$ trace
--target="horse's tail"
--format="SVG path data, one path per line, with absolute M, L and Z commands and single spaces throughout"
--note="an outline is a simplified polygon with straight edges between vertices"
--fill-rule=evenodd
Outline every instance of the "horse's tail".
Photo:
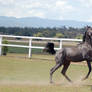
M 63 49 L 59 50 L 56 54 L 56 57 L 55 58 L 56 64 L 59 63 L 63 64 L 65 59 L 66 53 L 65 54 L 65 49 Z

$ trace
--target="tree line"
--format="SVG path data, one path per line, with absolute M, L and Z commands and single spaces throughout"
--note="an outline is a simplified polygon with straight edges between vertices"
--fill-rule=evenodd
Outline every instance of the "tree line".
M 0 34 L 9 35 L 13 35 L 24 36 L 28 36 L 43 37 L 50 37 L 65 38 L 78 38 L 78 39 L 82 38 L 82 36 L 86 30 L 84 26 L 84 28 L 78 28 L 68 27 L 68 28 L 64 26 L 63 27 L 57 28 L 56 27 L 52 28 L 32 28 L 24 27 L 26 28 L 14 27 L 0 27 Z

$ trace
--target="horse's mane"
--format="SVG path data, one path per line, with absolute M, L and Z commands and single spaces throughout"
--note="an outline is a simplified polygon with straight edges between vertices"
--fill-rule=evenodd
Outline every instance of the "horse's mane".
M 82 42 L 84 43 L 86 38 L 86 36 L 87 30 L 84 34 Z
M 90 26 L 86 26 L 85 28 L 86 30 L 83 36 L 83 41 L 81 42 L 85 42 L 86 36 L 88 30 L 92 28 Z

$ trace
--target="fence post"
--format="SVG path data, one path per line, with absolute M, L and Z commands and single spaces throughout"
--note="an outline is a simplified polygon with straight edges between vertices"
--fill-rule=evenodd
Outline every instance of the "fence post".
M 27 57 L 31 58 L 32 54 L 31 48 L 32 50 L 31 46 L 32 48 L 32 39 L 29 39 L 29 56 Z
M 0 57 L 2 54 L 2 45 L 1 47 L 2 43 L 2 36 L 0 36 Z
M 62 49 L 62 40 L 60 40 L 60 49 Z

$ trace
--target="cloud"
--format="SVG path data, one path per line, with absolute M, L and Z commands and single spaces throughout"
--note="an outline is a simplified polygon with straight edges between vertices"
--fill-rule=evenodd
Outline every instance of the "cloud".
M 20 7 L 28 9 L 29 9 L 33 8 L 31 9 L 36 8 L 42 7 L 42 4 L 39 2 L 32 2 L 28 4 L 29 3 L 27 3 L 20 6 Z M 19 3 L 19 5 L 20 5 L 20 4 Z
M 55 4 L 52 5 L 51 11 L 53 11 L 53 13 L 52 14 L 57 16 L 56 19 L 64 19 L 64 15 L 68 15 L 70 13 L 74 11 L 74 7 L 71 5 L 69 5 L 67 0 L 57 0 L 55 3 Z M 54 7 L 54 8 L 53 7 Z M 53 9 L 53 10 L 52 10 Z
M 66 12 L 70 12 L 74 10 L 74 8 L 71 4 L 70 6 L 67 1 L 63 1 L 59 0 L 56 2 L 56 6 L 57 10 L 61 9 L 61 11 Z
M 35 16 L 44 18 L 53 19 L 58 19 L 79 20 L 79 21 L 82 20 L 86 21 L 90 19 L 92 14 L 91 7 L 92 9 L 92 0 L 0 0 L 0 16 L 7 16 L 22 17 L 30 17 Z
M 0 5 L 5 6 L 9 6 L 14 5 L 15 2 L 16 4 L 16 1 L 14 0 L 0 0 Z
M 92 22 L 92 16 L 86 21 L 91 22 Z
M 27 15 L 37 17 L 45 18 L 45 17 L 44 13 L 39 11 L 33 10 L 29 11 L 28 11 Z
M 0 14 L 7 16 L 23 17 L 26 16 L 36 16 L 45 18 L 49 18 L 54 19 L 63 18 L 63 16 L 62 16 L 64 12 L 68 12 L 73 9 L 72 6 L 68 5 L 66 0 L 56 0 L 58 1 L 52 0 L 48 0 L 44 1 L 40 0 L 24 0 L 26 1 L 22 0 L 24 1 L 20 0 L 19 1 L 17 0 L 0 0 L 0 6 L 1 4 L 4 11 Z
M 92 7 L 92 0 L 79 0 L 82 6 L 87 7 L 87 8 Z

